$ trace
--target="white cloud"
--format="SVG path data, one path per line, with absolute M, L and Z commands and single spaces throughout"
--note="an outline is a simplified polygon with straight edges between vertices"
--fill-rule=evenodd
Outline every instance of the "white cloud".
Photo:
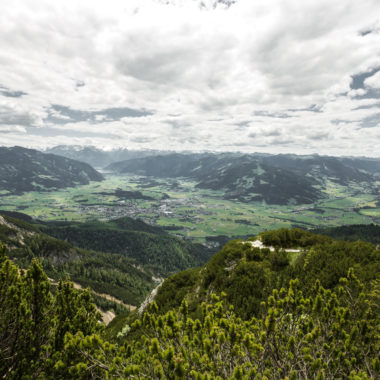
M 0 95 L 0 124 L 6 133 L 0 133 L 0 144 L 39 146 L 53 145 L 67 141 L 83 144 L 108 145 L 122 145 L 132 148 L 265 151 L 322 152 L 329 154 L 375 154 L 373 148 L 377 138 L 376 127 L 369 133 L 359 132 L 364 120 L 372 120 L 378 106 L 372 90 L 380 88 L 379 72 L 364 79 L 362 88 L 351 88 L 353 75 L 369 72 L 380 65 L 380 55 L 376 16 L 380 13 L 380 3 L 376 0 L 333 2 L 325 0 L 298 1 L 294 0 L 239 0 L 230 6 L 215 0 L 201 1 L 119 0 L 67 0 L 63 2 L 44 0 L 15 0 L 0 3 L 0 84 L 10 92 L 21 91 L 23 96 L 11 98 Z M 98 114 L 91 120 L 75 122 L 51 108 L 52 103 L 88 113 L 117 107 L 152 111 L 152 115 L 111 120 Z M 26 135 L 19 130 L 13 133 L 12 124 L 26 128 Z M 62 120 L 57 124 L 48 119 L 53 113 Z M 28 127 L 39 128 L 38 132 Z
M 377 72 L 377 73 L 372 76 L 368 77 L 370 78 L 365 79 L 364 83 L 366 87 L 374 88 L 379 89 L 380 89 L 380 71 Z

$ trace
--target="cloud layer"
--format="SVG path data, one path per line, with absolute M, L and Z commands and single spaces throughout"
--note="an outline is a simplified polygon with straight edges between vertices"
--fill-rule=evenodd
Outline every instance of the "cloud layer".
M 14 0 L 0 6 L 0 145 L 21 145 L 41 148 L 63 143 L 144 149 L 287 152 L 379 156 L 380 123 L 380 4 L 378 0 L 332 2 L 324 0 L 297 1 L 293 0 L 239 0 L 235 1 L 157 0 L 68 0 L 61 2 L 46 0 Z

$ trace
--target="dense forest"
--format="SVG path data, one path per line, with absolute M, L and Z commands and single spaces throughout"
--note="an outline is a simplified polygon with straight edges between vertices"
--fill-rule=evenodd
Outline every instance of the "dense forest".
M 210 257 L 213 252 L 200 244 L 196 244 L 168 234 L 161 228 L 149 225 L 140 220 L 136 220 L 126 217 L 106 222 L 95 221 L 85 223 L 63 222 L 45 222 L 39 225 L 40 230 L 55 238 L 67 241 L 76 246 L 81 248 L 110 253 L 118 253 L 135 260 L 145 268 L 149 268 L 158 276 L 167 276 L 173 272 L 196 266 L 203 265 Z
M 84 287 L 89 287 L 99 293 L 109 294 L 127 304 L 138 306 L 155 286 L 158 277 L 167 276 L 179 270 L 204 264 L 211 255 L 211 251 L 202 245 L 189 242 L 169 235 L 158 227 L 151 226 L 141 221 L 125 217 L 108 222 L 91 222 L 85 223 L 63 222 L 48 222 L 36 221 L 21 213 L 0 212 L 0 242 L 9 245 L 9 255 L 20 267 L 25 268 L 30 264 L 33 258 L 38 258 L 49 277 L 55 280 L 62 279 L 70 279 Z
M 286 287 L 290 280 L 297 278 L 301 283 L 305 295 L 317 280 L 327 289 L 333 289 L 338 285 L 340 278 L 345 277 L 350 268 L 355 268 L 355 272 L 361 281 L 367 284 L 376 279 L 380 271 L 379 253 L 372 244 L 358 241 L 354 242 L 336 241 L 329 237 L 318 235 L 299 229 L 280 229 L 275 231 L 266 231 L 260 234 L 259 238 L 268 246 L 273 245 L 277 247 L 274 251 L 264 248 L 253 247 L 250 243 L 256 239 L 229 241 L 204 267 L 192 269 L 172 275 L 163 284 L 158 291 L 155 300 L 161 312 L 165 312 L 174 307 L 178 307 L 184 298 L 187 300 L 190 312 L 195 316 L 200 316 L 200 305 L 203 301 L 207 301 L 210 290 L 218 293 L 225 292 L 227 301 L 234 306 L 234 310 L 241 317 L 247 319 L 258 315 L 261 302 L 271 295 L 273 289 L 277 288 Z M 294 252 L 286 252 L 284 248 L 294 248 Z
M 9 249 L 8 255 L 16 262 L 20 268 L 27 268 L 35 257 L 37 258 L 50 278 L 55 280 L 64 279 L 69 279 L 79 284 L 83 287 L 89 287 L 96 292 L 108 294 L 117 298 L 126 304 L 138 306 L 155 285 L 150 272 L 139 268 L 137 262 L 120 254 L 111 254 L 78 248 L 65 241 L 59 240 L 40 232 L 36 226 L 22 220 L 5 215 L 0 216 L 0 242 L 8 245 Z
M 380 244 L 380 226 L 372 224 L 362 224 L 360 225 L 352 225 L 342 226 L 330 228 L 322 228 L 314 230 L 315 233 L 322 234 L 333 237 L 335 239 L 353 241 L 360 240 L 370 242 L 374 244 Z
M 376 379 L 380 370 L 379 351 L 380 302 L 379 253 L 372 244 L 360 242 L 344 242 L 298 230 L 278 230 L 246 241 L 236 240 L 229 243 L 202 268 L 189 270 L 171 276 L 161 287 L 154 301 L 142 312 L 118 317 L 105 329 L 101 323 L 89 292 L 76 290 L 70 282 L 60 282 L 53 292 L 51 284 L 38 261 L 33 259 L 28 270 L 21 270 L 7 257 L 4 247 L 0 255 L 0 376 L 7 379 L 102 379 L 107 378 L 230 379 Z M 275 249 L 255 247 L 252 243 L 263 238 L 280 239 L 291 251 L 279 246 Z
M 76 247 L 88 250 L 121 255 L 153 274 L 157 277 L 165 277 L 177 271 L 192 267 L 203 265 L 215 251 L 209 249 L 202 245 L 170 235 L 162 228 L 150 225 L 141 220 L 124 217 L 108 221 L 74 222 L 48 221 L 35 220 L 23 213 L 0 210 L 0 214 L 16 223 L 24 221 L 23 226 L 25 230 L 36 230 L 59 240 L 67 242 Z

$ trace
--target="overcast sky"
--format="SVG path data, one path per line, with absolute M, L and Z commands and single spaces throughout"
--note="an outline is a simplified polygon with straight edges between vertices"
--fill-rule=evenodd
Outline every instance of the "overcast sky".
M 368 0 L 139 0 L 13 0 L 0 2 L 0 145 L 17 145 L 40 148 L 63 144 L 95 145 L 101 147 L 126 147 L 130 149 L 159 149 L 170 150 L 316 153 L 323 154 L 380 156 L 380 0 Z

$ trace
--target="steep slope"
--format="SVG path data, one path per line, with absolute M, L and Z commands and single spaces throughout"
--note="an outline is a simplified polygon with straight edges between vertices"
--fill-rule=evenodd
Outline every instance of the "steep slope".
M 349 166 L 353 167 L 361 171 L 362 171 L 373 174 L 378 178 L 380 178 L 380 159 L 378 158 L 355 157 L 343 157 L 339 158 L 339 160 L 346 165 Z
M 300 175 L 310 177 L 316 179 L 322 184 L 324 179 L 327 178 L 334 182 L 338 183 L 342 185 L 347 185 L 351 182 L 369 182 L 373 181 L 373 172 L 358 170 L 362 167 L 360 159 L 343 160 L 337 157 L 329 157 L 316 155 L 306 156 L 300 156 L 288 154 L 284 154 L 282 155 L 277 155 L 264 157 L 260 160 L 265 163 L 283 169 L 290 170 Z M 373 161 L 373 163 L 377 162 L 377 166 L 380 174 L 380 160 Z M 372 169 L 375 169 L 376 165 L 373 165 Z
M 155 286 L 151 273 L 140 268 L 137 262 L 122 255 L 114 254 L 112 255 L 96 251 L 89 251 L 75 247 L 67 242 L 53 238 L 41 232 L 36 226 L 19 219 L 13 218 L 3 214 L 0 218 L 0 243 L 8 245 L 8 255 L 22 268 L 28 268 L 33 258 L 38 258 L 42 264 L 49 277 L 55 280 L 69 278 L 83 287 L 88 287 L 100 294 L 107 294 L 116 298 L 127 304 L 138 306 L 150 290 Z
M 291 279 L 299 278 L 300 286 L 307 295 L 317 279 L 326 289 L 335 289 L 339 284 L 339 279 L 346 276 L 351 267 L 355 268 L 355 273 L 362 282 L 367 286 L 378 277 L 380 270 L 380 258 L 379 253 L 372 244 L 360 242 L 351 242 L 335 241 L 329 237 L 314 234 L 310 232 L 298 229 L 282 229 L 275 231 L 270 231 L 260 234 L 257 241 L 253 239 L 249 241 L 235 240 L 228 243 L 202 268 L 189 270 L 175 274 L 166 279 L 158 291 L 154 299 L 161 314 L 178 307 L 185 298 L 189 306 L 189 311 L 195 316 L 199 316 L 201 312 L 199 305 L 204 301 L 208 301 L 212 293 L 219 294 L 225 292 L 228 303 L 233 305 L 236 313 L 244 319 L 248 319 L 259 314 L 261 309 L 261 302 L 271 295 L 273 288 L 279 289 L 286 286 Z M 266 247 L 276 246 L 276 249 Z
M 139 220 L 123 217 L 123 218 L 106 222 L 71 223 L 51 222 L 42 224 L 38 227 L 46 233 L 57 238 L 67 241 L 82 248 L 122 255 L 135 260 L 138 264 L 151 269 L 156 276 L 165 276 L 179 270 L 202 265 L 210 258 L 212 251 L 199 244 L 194 244 L 168 234 L 159 228 L 151 226 Z
M 156 305 L 133 322 L 119 319 L 112 325 L 121 327 L 115 336 L 105 339 L 99 316 L 88 292 L 78 292 L 70 282 L 60 283 L 53 293 L 48 278 L 37 261 L 33 261 L 28 270 L 21 270 L 8 258 L 0 244 L 0 377 L 13 379 L 38 377 L 46 379 L 121 379 L 130 378 L 159 379 L 370 379 L 376 379 L 380 370 L 379 351 L 379 280 L 368 287 L 361 283 L 351 269 L 341 280 L 339 289 L 325 289 L 318 281 L 309 290 L 296 278 L 280 289 L 272 289 L 272 294 L 260 303 L 260 311 L 254 319 L 243 320 L 225 299 L 226 295 L 211 294 L 209 302 L 201 304 L 199 317 L 192 318 L 186 302 L 162 315 L 158 315 Z
M 375 245 L 380 245 L 380 225 L 369 224 L 369 225 L 360 224 L 358 225 L 351 225 L 335 227 L 327 228 L 320 228 L 313 231 L 316 233 L 326 235 L 338 240 L 355 241 L 359 240 L 371 243 Z
M 269 204 L 296 204 L 311 203 L 322 197 L 322 193 L 317 189 L 313 187 L 317 182 L 312 178 L 297 174 L 287 169 L 279 168 L 265 164 L 248 156 L 239 158 L 231 159 L 227 164 L 219 165 L 198 177 L 200 181 L 197 186 L 201 188 L 225 191 L 225 198 L 230 199 L 237 199 L 244 202 L 255 201 L 264 201 Z
M 45 191 L 74 186 L 80 184 L 87 184 L 91 181 L 103 181 L 103 176 L 87 164 L 51 154 L 45 154 L 35 150 L 18 147 L 7 148 L 5 147 L 0 147 L 0 192 L 4 191 L 15 194 L 19 194 L 29 191 Z

